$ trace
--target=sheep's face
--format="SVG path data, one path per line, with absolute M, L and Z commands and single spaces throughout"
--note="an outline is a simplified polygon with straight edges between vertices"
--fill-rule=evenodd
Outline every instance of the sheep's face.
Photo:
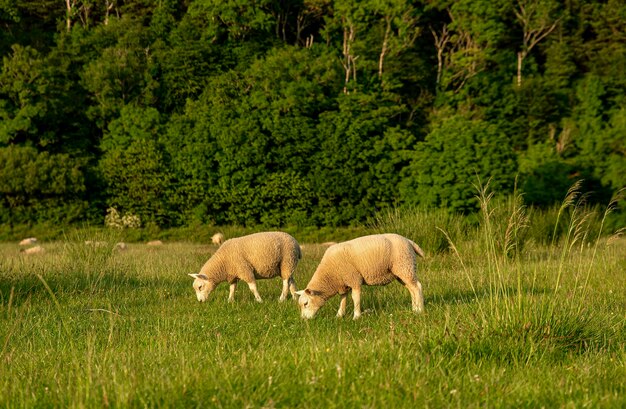
M 213 290 L 215 288 L 215 284 L 204 274 L 188 274 L 194 278 L 193 287 L 195 290 L 197 298 L 199 302 L 203 302 L 207 300 L 209 295 Z
M 325 303 L 325 300 L 318 292 L 308 289 L 300 291 L 295 292 L 299 297 L 298 302 L 301 313 L 301 317 L 306 319 L 310 319 L 314 317 L 316 313 Z

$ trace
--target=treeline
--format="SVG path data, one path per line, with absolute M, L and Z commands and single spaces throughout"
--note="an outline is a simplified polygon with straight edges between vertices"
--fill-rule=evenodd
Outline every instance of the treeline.
M 0 164 L 0 224 L 102 222 L 108 208 L 139 216 L 144 225 L 177 226 L 201 223 L 252 225 L 345 225 L 364 220 L 378 210 L 392 206 L 415 205 L 471 212 L 477 207 L 475 183 L 480 179 L 501 195 L 520 189 L 528 203 L 544 207 L 562 199 L 570 185 L 583 178 L 591 200 L 606 202 L 626 182 L 626 3 L 619 0 L 469 0 L 453 1 L 363 0 L 228 1 L 208 0 L 0 0 Z

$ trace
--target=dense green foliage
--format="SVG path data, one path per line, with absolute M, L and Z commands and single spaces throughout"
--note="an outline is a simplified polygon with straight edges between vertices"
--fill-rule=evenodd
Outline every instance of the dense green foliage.
M 546 207 L 562 199 L 573 180 L 584 179 L 592 200 L 604 202 L 626 184 L 626 77 L 626 6 L 623 1 L 489 0 L 368 0 L 363 2 L 320 0 L 225 2 L 210 0 L 104 0 L 40 1 L 0 1 L 0 188 L 0 223 L 83 222 L 101 223 L 108 207 L 141 217 L 142 224 L 167 227 L 200 224 L 331 226 L 352 224 L 371 218 L 378 210 L 405 204 L 472 212 L 477 206 L 472 184 L 489 179 L 501 195 L 512 193 L 516 177 L 527 202 Z

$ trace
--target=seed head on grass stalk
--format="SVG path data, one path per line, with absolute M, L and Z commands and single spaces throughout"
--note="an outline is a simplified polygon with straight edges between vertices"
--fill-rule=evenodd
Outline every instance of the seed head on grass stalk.
M 478 299 L 478 294 L 475 288 L 470 274 L 455 244 L 447 232 L 439 227 L 435 228 L 443 233 L 446 238 L 448 242 L 450 249 L 459 261 L 463 270 L 470 286 L 475 299 Z M 485 320 L 485 316 L 484 312 L 480 303 L 479 302 L 478 306 L 481 317 Z
M 514 188 L 513 196 L 511 200 L 511 206 L 503 243 L 503 255 L 506 256 L 519 252 L 520 248 L 520 232 L 529 226 L 529 218 L 526 211 L 526 207 L 523 202 L 523 196 L 517 189 L 517 179 L 516 177 Z
M 587 198 L 587 194 L 581 194 L 579 190 L 582 181 L 577 181 L 568 191 L 566 196 L 557 216 L 557 226 L 561 213 L 566 209 L 571 208 L 570 218 L 568 224 L 566 236 L 563 243 L 557 276 L 554 291 L 555 295 L 560 287 L 564 265 L 568 255 L 570 255 L 574 245 L 578 242 L 583 242 L 587 234 L 589 221 L 593 213 L 585 210 L 584 206 Z
M 554 246 L 556 240 L 558 227 L 561 215 L 566 209 L 570 207 L 575 203 L 577 198 L 580 194 L 580 190 L 582 185 L 583 180 L 578 180 L 569 188 L 567 193 L 559 209 L 555 223 L 555 226 L 553 231 L 551 245 Z
M 598 246 L 607 217 L 618 207 L 618 203 L 623 200 L 626 193 L 626 187 L 621 189 L 612 197 L 603 214 L 593 248 L 591 257 L 589 261 L 584 283 L 583 284 L 581 297 L 584 299 L 587 295 L 588 285 L 592 269 L 597 253 Z M 617 239 L 626 229 L 626 227 L 622 227 L 612 234 L 607 240 L 607 244 L 610 244 L 612 241 Z M 579 306 L 579 312 L 582 307 L 582 302 Z
M 487 249 L 487 266 L 489 282 L 489 289 L 490 295 L 489 299 L 492 312 L 496 312 L 496 305 L 499 300 L 501 295 L 505 293 L 504 282 L 503 276 L 498 258 L 496 241 L 494 227 L 492 221 L 494 215 L 495 209 L 490 206 L 491 201 L 495 193 L 489 190 L 490 178 L 484 186 L 477 175 L 477 184 L 474 185 L 478 192 L 477 198 L 480 204 L 482 219 L 482 227 L 484 243 Z

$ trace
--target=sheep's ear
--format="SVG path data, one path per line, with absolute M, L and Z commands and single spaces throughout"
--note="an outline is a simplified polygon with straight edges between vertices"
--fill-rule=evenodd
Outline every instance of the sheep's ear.
M 307 288 L 307 289 L 304 290 L 307 295 L 312 295 L 312 291 Z
M 188 274 L 188 275 L 195 279 L 196 278 L 198 278 L 198 274 L 195 274 L 192 273 Z
M 305 290 L 299 290 L 301 291 L 296 291 L 295 294 L 299 296 L 302 296 L 305 292 Z

